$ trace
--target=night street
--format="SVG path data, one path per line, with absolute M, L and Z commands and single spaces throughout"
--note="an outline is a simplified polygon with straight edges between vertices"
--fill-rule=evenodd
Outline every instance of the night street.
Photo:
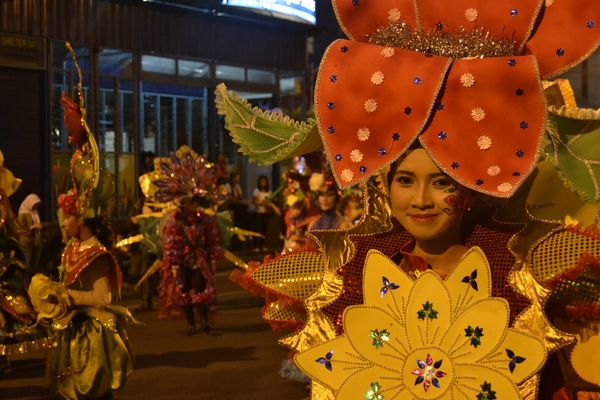
M 144 325 L 129 327 L 129 333 L 136 357 L 135 368 L 123 391 L 117 393 L 114 399 L 196 399 L 200 400 L 225 399 L 275 399 L 298 400 L 308 398 L 309 393 L 305 385 L 279 376 L 278 372 L 288 351 L 276 343 L 276 338 L 280 335 L 271 331 L 267 323 L 260 318 L 261 299 L 254 298 L 229 281 L 227 277 L 230 270 L 223 269 L 217 274 L 217 287 L 219 291 L 219 311 L 217 319 L 218 327 L 209 336 L 203 333 L 187 336 L 185 321 L 158 321 L 156 311 L 136 315 Z M 0 399 L 52 399 L 44 389 L 43 368 L 43 352 L 13 359 L 13 371 L 8 375 L 0 378 Z M 131 307 L 137 305 L 137 301 L 128 287 L 126 300 L 122 304 Z

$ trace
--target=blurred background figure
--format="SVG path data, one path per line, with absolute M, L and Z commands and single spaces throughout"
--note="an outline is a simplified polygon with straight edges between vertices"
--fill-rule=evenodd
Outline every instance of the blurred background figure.
M 22 236 L 20 241 L 22 245 L 27 265 L 31 268 L 35 270 L 39 262 L 41 248 L 42 246 L 42 226 L 39 212 L 39 208 L 41 204 L 41 200 L 37 194 L 31 193 L 24 199 L 19 208 L 18 213 L 18 221 L 25 231 L 25 235 Z
M 255 204 L 256 220 L 256 230 L 260 233 L 265 236 L 265 240 L 261 238 L 257 239 L 257 244 L 256 251 L 268 251 L 264 244 L 270 242 L 268 235 L 269 224 L 273 214 L 281 215 L 281 212 L 278 206 L 273 203 L 271 197 L 272 193 L 270 189 L 268 177 L 262 174 L 258 178 L 256 187 L 253 192 L 253 203 Z

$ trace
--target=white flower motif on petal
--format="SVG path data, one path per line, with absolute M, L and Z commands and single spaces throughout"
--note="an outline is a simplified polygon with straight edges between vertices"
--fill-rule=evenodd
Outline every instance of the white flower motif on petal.
M 352 180 L 354 175 L 352 171 L 349 169 L 344 169 L 341 174 L 341 177 L 342 181 L 347 182 L 353 181 Z
M 480 136 L 477 141 L 477 143 L 478 147 L 482 150 L 487 150 L 491 148 L 492 144 L 492 139 L 487 136 Z
M 478 106 L 471 111 L 471 116 L 473 119 L 474 120 L 478 122 L 483 120 L 484 119 L 486 115 L 484 110 Z
M 391 10 L 390 8 L 388 15 L 388 19 L 392 22 L 397 22 L 400 20 L 401 16 L 401 11 L 396 8 L 392 8 Z
M 466 73 L 461 75 L 460 80 L 463 86 L 469 88 L 473 86 L 475 84 L 475 80 L 474 76 L 470 73 Z
M 360 150 L 356 149 L 355 149 L 351 151 L 350 156 L 350 157 L 353 162 L 358 163 L 362 161 L 363 159 L 363 154 Z
M 505 182 L 499 185 L 498 184 L 497 191 L 505 193 L 511 191 L 513 187 L 513 185 L 507 182 Z
M 501 168 L 497 165 L 492 165 L 494 166 L 490 166 L 487 170 L 488 175 L 493 176 L 500 174 L 501 170 Z
M 553 5 L 554 4 L 554 0 L 546 0 L 545 5 L 547 7 L 549 7 Z
M 381 52 L 382 56 L 386 57 L 387 58 L 392 57 L 395 53 L 395 52 L 394 48 L 390 47 L 385 47 Z
M 465 10 L 465 18 L 468 20 L 466 21 L 472 22 L 476 21 L 478 17 L 478 11 L 474 8 L 469 8 Z
M 364 127 L 363 128 L 359 128 L 357 132 L 357 136 L 360 141 L 365 141 L 369 139 L 370 135 L 370 131 L 368 128 Z
M 377 110 L 378 105 L 375 99 L 368 99 L 364 104 L 364 109 L 369 113 L 371 113 Z
M 381 71 L 377 71 L 372 75 L 371 79 L 371 83 L 375 85 L 379 85 L 383 83 L 384 79 L 384 75 Z

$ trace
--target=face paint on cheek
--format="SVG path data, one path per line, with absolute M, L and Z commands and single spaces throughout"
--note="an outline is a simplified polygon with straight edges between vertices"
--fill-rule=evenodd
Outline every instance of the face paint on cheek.
M 458 201 L 458 197 L 455 195 L 450 195 L 445 197 L 443 200 L 448 206 L 448 207 L 442 209 L 442 211 L 448 215 L 450 215 L 454 214 L 457 208 L 456 207 Z

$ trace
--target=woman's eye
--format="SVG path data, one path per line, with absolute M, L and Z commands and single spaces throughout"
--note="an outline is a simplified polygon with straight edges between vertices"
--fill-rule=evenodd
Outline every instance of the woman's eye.
M 410 177 L 404 176 L 398 176 L 400 177 L 396 177 L 396 182 L 397 182 L 402 185 L 409 185 L 413 183 L 413 181 Z
M 443 178 L 434 181 L 433 184 L 436 187 L 445 188 L 451 186 L 453 186 L 452 182 L 448 179 Z

